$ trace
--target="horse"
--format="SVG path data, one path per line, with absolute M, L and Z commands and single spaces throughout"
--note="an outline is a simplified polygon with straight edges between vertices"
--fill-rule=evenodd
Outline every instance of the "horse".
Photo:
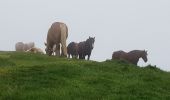
M 35 46 L 34 42 L 25 43 L 21 42 L 17 42 L 15 45 L 15 50 L 21 52 L 27 51 L 28 50 L 34 47 Z
M 71 55 L 72 57 L 73 59 L 74 57 L 77 58 L 78 58 L 78 43 L 74 42 L 71 42 L 67 47 L 68 58 L 70 58 Z
M 23 46 L 24 48 L 24 43 L 22 42 L 17 42 L 15 45 L 15 50 L 19 52 L 23 52 L 24 51 Z
M 66 42 L 68 35 L 68 29 L 66 24 L 61 22 L 54 22 L 49 29 L 47 35 L 47 40 L 45 44 L 46 48 L 45 50 L 47 55 L 51 56 L 54 51 L 53 49 L 55 45 L 56 47 L 55 52 L 56 56 L 65 56 L 66 58 L 67 54 L 67 51 Z M 61 45 L 61 51 L 60 48 L 60 43 Z
M 34 47 L 35 46 L 34 42 L 28 42 L 30 43 L 25 43 L 24 46 L 23 50 L 24 48 L 24 51 L 26 51 Z
M 95 37 L 93 38 L 94 37 L 89 37 L 86 41 L 80 42 L 78 45 L 78 49 L 79 59 L 85 59 L 85 56 L 88 55 L 88 61 L 90 59 L 91 53 L 94 47 Z
M 136 65 L 137 65 L 138 62 L 141 57 L 143 59 L 145 63 L 148 61 L 147 56 L 147 51 L 143 50 L 134 50 L 132 51 L 131 51 L 127 53 L 123 51 L 117 51 L 113 53 L 112 57 L 113 61 L 115 59 L 121 60 L 120 59 L 128 61 L 128 62 L 133 64 Z
M 27 52 L 37 53 L 40 54 L 44 54 L 43 50 L 39 48 L 35 47 L 32 48 L 26 51 Z

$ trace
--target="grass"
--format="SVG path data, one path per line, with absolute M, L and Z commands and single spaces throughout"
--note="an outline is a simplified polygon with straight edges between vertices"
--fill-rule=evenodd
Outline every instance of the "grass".
M 100 62 L 79 60 L 69 59 L 64 58 L 50 57 L 43 55 L 27 53 L 9 52 L 0 52 L 0 100 L 170 100 L 170 72 L 165 72 L 153 66 L 149 65 L 141 68 L 137 66 L 128 63 L 124 61 L 110 61 Z

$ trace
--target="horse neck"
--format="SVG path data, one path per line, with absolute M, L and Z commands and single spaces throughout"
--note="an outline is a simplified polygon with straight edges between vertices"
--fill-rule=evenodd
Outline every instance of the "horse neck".
M 92 49 L 90 46 L 90 44 L 87 40 L 85 43 L 85 48 L 89 51 L 93 50 Z
M 134 59 L 138 60 L 142 57 L 141 54 L 142 53 L 136 52 L 129 52 L 128 54 L 129 56 L 134 58 Z

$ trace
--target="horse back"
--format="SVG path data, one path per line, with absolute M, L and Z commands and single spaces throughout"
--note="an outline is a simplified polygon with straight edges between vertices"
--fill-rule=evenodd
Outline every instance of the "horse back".
M 67 46 L 68 55 L 69 54 L 77 54 L 78 52 L 78 43 L 72 42 Z
M 121 50 L 119 51 L 117 51 L 113 52 L 112 57 L 112 59 L 122 59 L 120 58 L 125 57 L 126 54 L 127 53 Z
M 61 33 L 60 24 L 59 22 L 54 22 L 56 23 L 53 23 L 48 31 L 47 38 L 47 45 L 53 46 L 53 44 L 58 43 L 59 43 L 59 42 L 61 38 L 59 37 L 61 37 Z

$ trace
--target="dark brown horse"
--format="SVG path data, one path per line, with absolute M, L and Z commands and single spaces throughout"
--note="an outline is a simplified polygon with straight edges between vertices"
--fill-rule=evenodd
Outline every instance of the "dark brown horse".
M 72 42 L 67 46 L 67 49 L 68 57 L 69 59 L 71 55 L 72 57 L 73 58 L 78 58 L 78 43 Z
M 78 49 L 79 59 L 85 59 L 85 56 L 88 55 L 88 61 L 90 59 L 91 53 L 94 47 L 95 37 L 93 38 L 94 37 L 89 37 L 86 41 L 80 42 L 78 45 Z
M 138 62 L 141 57 L 144 61 L 145 62 L 147 62 L 148 58 L 147 60 L 147 51 L 143 50 L 144 51 L 140 50 L 134 50 L 132 51 L 131 51 L 127 53 L 123 51 L 117 51 L 113 53 L 112 58 L 113 59 L 115 59 L 122 60 L 120 59 L 125 60 L 133 64 L 137 65 Z

